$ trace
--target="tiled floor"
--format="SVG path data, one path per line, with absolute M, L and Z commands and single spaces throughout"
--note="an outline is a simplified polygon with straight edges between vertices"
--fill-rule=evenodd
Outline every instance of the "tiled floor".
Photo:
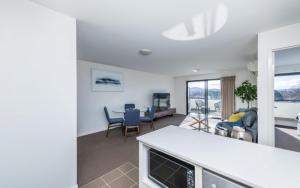
M 138 188 L 138 169 L 136 166 L 129 162 L 126 163 L 113 170 L 94 180 L 80 187 L 81 188 Z

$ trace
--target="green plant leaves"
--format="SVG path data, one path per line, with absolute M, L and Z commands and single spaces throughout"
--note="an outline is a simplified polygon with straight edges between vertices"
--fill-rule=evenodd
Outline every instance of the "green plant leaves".
M 236 88 L 234 94 L 237 96 L 241 98 L 242 102 L 244 102 L 246 101 L 248 105 L 248 109 L 249 107 L 249 102 L 253 101 L 257 99 L 257 86 L 253 84 L 252 84 L 247 80 L 246 80 L 240 86 Z

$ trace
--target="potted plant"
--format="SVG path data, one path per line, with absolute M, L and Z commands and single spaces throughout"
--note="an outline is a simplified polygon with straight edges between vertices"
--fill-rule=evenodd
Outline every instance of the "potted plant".
M 246 100 L 248 109 L 249 109 L 249 103 L 257 99 L 257 89 L 256 85 L 252 84 L 247 80 L 246 80 L 240 86 L 236 88 L 234 94 L 239 97 L 240 97 L 243 103 L 244 103 Z

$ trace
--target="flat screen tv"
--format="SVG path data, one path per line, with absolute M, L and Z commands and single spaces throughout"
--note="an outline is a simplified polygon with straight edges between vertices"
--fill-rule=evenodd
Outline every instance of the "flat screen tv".
M 166 110 L 170 108 L 170 93 L 153 93 L 153 106 L 156 107 L 156 111 L 162 111 Z

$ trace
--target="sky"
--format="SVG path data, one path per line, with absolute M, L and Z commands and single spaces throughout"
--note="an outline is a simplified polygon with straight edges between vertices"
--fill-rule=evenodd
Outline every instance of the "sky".
M 209 82 L 208 80 L 208 85 L 209 89 L 219 89 L 221 88 L 220 81 L 221 80 L 210 80 Z M 188 85 L 190 88 L 196 87 L 203 88 L 205 87 L 205 83 L 204 81 L 200 81 L 198 82 L 189 82 Z
M 276 90 L 288 89 L 293 88 L 300 88 L 300 75 L 289 75 L 287 76 L 276 76 L 275 79 L 274 85 Z

